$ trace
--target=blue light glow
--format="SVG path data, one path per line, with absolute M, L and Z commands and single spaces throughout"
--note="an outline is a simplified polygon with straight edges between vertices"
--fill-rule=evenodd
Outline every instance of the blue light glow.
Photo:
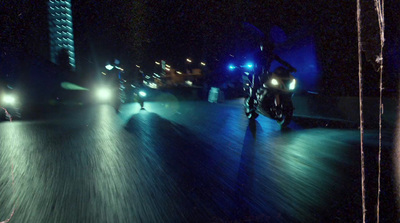
M 236 68 L 234 65 L 229 65 L 229 69 L 232 70 Z
M 253 68 L 253 64 L 251 63 L 247 63 L 246 66 L 248 68 Z

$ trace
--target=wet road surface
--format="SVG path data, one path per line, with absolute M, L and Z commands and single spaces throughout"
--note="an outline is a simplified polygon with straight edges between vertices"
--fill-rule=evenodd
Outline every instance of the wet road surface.
M 254 122 L 249 122 L 244 116 L 239 102 L 233 101 L 222 104 L 212 104 L 205 102 L 183 102 L 171 101 L 145 103 L 146 110 L 140 110 L 136 103 L 123 106 L 119 115 L 107 105 L 85 107 L 44 115 L 45 119 L 8 122 L 0 122 L 0 222 L 7 219 L 15 206 L 15 213 L 10 222 L 214 222 L 359 222 L 362 218 L 361 200 L 360 135 L 357 129 L 340 128 L 340 124 L 329 128 L 319 122 L 296 119 L 285 132 L 273 121 L 261 116 Z M 392 177 L 392 130 L 384 133 L 381 208 L 381 222 L 393 222 L 397 220 L 397 208 L 393 199 L 395 195 Z M 377 130 L 366 130 L 365 142 L 366 158 L 368 219 L 375 219 L 377 154 L 378 138 Z

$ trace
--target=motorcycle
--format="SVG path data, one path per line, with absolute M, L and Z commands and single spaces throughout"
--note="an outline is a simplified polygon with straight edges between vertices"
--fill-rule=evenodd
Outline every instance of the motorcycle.
M 293 104 L 292 99 L 296 85 L 296 80 L 288 69 L 281 67 L 276 68 L 273 72 L 268 75 L 261 80 L 261 86 L 257 89 L 253 89 L 255 79 L 254 71 L 250 65 L 246 65 L 239 68 L 246 68 L 244 82 L 244 90 L 247 95 L 244 101 L 244 112 L 248 119 L 253 120 L 257 118 L 260 114 L 277 121 L 277 122 L 283 128 L 289 125 L 293 116 L 294 107 Z M 256 98 L 251 101 L 252 90 L 256 90 Z
M 134 101 L 138 102 L 140 105 L 142 110 L 144 110 L 144 103 L 146 96 L 147 98 L 147 93 L 142 89 L 139 87 L 134 86 L 136 85 L 131 85 L 134 90 L 133 97 L 134 95 Z

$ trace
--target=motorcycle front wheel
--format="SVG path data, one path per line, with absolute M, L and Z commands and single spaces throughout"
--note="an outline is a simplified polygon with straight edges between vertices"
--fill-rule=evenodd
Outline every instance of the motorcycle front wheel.
M 249 102 L 250 98 L 250 97 L 246 98 L 245 97 L 244 104 L 244 111 L 247 118 L 251 120 L 255 120 L 259 115 L 255 110 L 254 108 L 250 108 Z
M 283 128 L 287 127 L 290 123 L 292 119 L 293 115 L 293 106 L 291 100 L 290 102 L 286 102 L 283 106 L 282 111 L 283 109 L 282 116 L 282 117 L 277 120 L 278 124 L 280 124 L 282 128 Z

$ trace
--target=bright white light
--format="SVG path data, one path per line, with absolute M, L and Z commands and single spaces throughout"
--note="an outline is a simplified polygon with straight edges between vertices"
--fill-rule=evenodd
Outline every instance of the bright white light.
M 170 71 L 170 68 L 166 67 L 168 68 L 165 68 L 165 70 Z
M 166 64 L 165 66 L 168 68 L 170 68 L 170 65 Z
M 139 94 L 141 97 L 146 97 L 147 96 L 146 92 L 142 91 L 140 91 Z
M 155 64 L 160 65 L 160 62 L 155 61 Z
M 207 65 L 203 62 L 199 63 L 203 66 Z
M 138 68 L 140 68 L 140 66 L 138 65 L 135 66 Z
M 192 62 L 192 60 L 188 58 L 185 60 L 190 63 Z
M 97 89 L 97 90 L 96 94 L 98 98 L 98 99 L 103 100 L 103 101 L 111 99 L 112 95 L 112 93 L 110 89 L 106 88 L 101 88 Z
M 16 101 L 16 98 L 14 96 L 10 95 L 4 95 L 3 100 L 4 103 L 7 104 L 13 105 Z
M 152 82 L 151 84 L 150 82 L 148 86 L 153 89 L 157 89 L 158 85 L 157 87 L 157 84 Z
M 115 67 L 113 66 L 109 64 L 104 67 L 108 70 L 111 70 Z
M 189 80 L 185 81 L 186 84 L 190 86 L 194 85 L 193 84 L 193 82 Z
M 182 72 L 178 71 L 177 70 L 177 74 L 182 74 Z
M 293 81 L 290 83 L 289 88 L 290 90 L 294 90 L 296 85 L 296 81 L 294 78 Z
M 279 84 L 277 80 L 273 78 L 271 81 L 271 84 L 276 86 L 279 85 Z

